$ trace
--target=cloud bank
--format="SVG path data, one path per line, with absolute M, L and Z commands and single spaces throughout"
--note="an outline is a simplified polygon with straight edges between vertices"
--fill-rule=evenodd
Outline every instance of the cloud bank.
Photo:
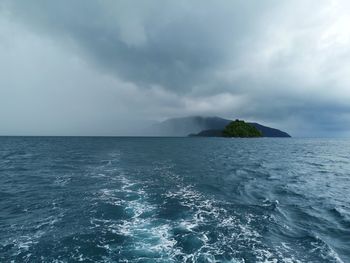
M 146 125 L 151 121 L 177 116 L 200 115 L 218 115 L 228 118 L 242 118 L 267 124 L 286 130 L 296 136 L 350 136 L 350 16 L 350 4 L 344 0 L 319 1 L 314 0 L 304 1 L 165 1 L 84 1 L 45 1 L 3 0 L 0 5 L 0 134 L 115 135 L 129 134 L 141 125 Z

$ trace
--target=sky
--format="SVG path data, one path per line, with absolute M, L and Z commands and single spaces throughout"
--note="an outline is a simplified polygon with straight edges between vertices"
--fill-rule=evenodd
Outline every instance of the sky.
M 189 0 L 74 0 L 49 1 L 45 0 L 0 0 L 0 135 L 136 135 L 139 128 L 167 118 L 197 115 L 212 116 L 253 121 L 281 129 L 297 137 L 350 137 L 350 2 L 346 0 L 221 0 L 215 1 Z

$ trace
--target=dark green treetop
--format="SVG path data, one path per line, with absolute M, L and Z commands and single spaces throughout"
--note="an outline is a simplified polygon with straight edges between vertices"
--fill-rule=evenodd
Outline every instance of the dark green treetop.
M 223 131 L 223 136 L 226 137 L 262 137 L 262 132 L 253 126 L 249 124 L 244 122 L 243 120 L 238 120 L 238 119 L 234 121 L 233 121 L 227 125 Z

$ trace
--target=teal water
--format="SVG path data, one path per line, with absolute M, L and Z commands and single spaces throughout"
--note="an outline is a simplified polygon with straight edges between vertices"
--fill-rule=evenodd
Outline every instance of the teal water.
M 287 139 L 163 138 L 11 137 L 0 137 L 0 262 L 218 262 L 350 262 L 350 140 L 330 139 Z

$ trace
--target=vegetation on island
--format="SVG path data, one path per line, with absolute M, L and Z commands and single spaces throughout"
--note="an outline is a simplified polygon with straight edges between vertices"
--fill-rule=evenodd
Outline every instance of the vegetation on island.
M 253 126 L 247 123 L 242 120 L 238 120 L 233 121 L 226 126 L 222 132 L 222 133 L 224 137 L 245 137 L 243 138 L 252 137 L 261 137 L 263 136 L 262 132 Z

